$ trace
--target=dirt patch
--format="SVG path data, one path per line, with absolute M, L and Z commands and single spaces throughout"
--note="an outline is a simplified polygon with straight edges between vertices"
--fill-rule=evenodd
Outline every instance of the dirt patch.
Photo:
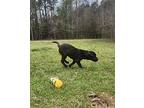
M 88 96 L 90 104 L 92 108 L 115 108 L 115 100 L 114 96 L 111 96 L 103 92 L 104 93 L 99 93 L 92 92 L 88 93 Z

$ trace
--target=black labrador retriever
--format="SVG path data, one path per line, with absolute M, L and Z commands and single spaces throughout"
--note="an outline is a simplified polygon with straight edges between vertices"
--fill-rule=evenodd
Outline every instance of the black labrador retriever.
M 76 63 L 77 63 L 80 68 L 82 68 L 82 66 L 80 62 L 82 59 L 91 60 L 95 62 L 99 60 L 98 59 L 96 56 L 96 53 L 92 51 L 88 51 L 76 48 L 73 46 L 69 44 L 67 44 L 65 43 L 60 45 L 58 42 L 54 41 L 52 42 L 57 44 L 59 49 L 59 53 L 61 54 L 62 58 L 61 59 L 61 63 L 65 66 L 63 67 L 67 67 L 66 63 L 67 64 L 70 62 L 66 61 L 66 58 L 67 56 L 71 58 L 72 60 L 73 58 L 73 62 L 68 66 L 70 67 Z

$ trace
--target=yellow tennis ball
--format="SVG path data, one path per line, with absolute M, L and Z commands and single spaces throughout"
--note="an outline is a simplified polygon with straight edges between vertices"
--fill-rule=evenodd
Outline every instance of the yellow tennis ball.
M 61 88 L 63 84 L 61 80 L 57 79 L 55 82 L 55 84 L 54 84 L 56 88 Z

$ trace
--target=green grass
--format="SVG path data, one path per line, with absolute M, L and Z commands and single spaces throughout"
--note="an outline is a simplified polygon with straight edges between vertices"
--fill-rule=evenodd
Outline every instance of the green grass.
M 84 60 L 81 62 L 83 67 L 82 69 L 77 66 L 77 64 L 73 65 L 72 68 L 64 68 L 62 64 L 60 62 L 61 57 L 58 51 L 57 45 L 53 43 L 50 43 L 53 41 L 31 41 L 31 54 L 30 67 L 31 81 L 30 79 L 31 85 L 31 100 L 31 108 L 90 108 L 89 100 L 88 99 L 87 94 L 91 91 L 95 92 L 100 93 L 104 92 L 112 96 L 114 96 L 115 92 L 115 53 L 114 42 L 108 40 L 94 39 L 87 39 L 89 40 L 84 39 L 82 40 L 58 40 L 58 42 L 63 43 L 69 43 L 75 46 L 76 47 L 87 50 L 91 50 L 96 52 L 99 59 L 100 60 L 96 63 L 91 61 Z M 58 89 L 54 88 L 49 79 L 56 76 L 59 77 L 63 82 L 64 84 L 62 88 Z M 71 58 L 67 58 L 68 61 L 71 61 Z

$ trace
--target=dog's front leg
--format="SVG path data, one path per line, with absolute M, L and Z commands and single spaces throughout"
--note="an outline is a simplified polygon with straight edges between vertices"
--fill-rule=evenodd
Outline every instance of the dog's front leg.
M 76 63 L 74 59 L 73 62 L 68 66 L 70 67 Z
M 81 68 L 82 68 L 82 66 L 80 62 L 81 61 L 77 61 L 78 66 Z

